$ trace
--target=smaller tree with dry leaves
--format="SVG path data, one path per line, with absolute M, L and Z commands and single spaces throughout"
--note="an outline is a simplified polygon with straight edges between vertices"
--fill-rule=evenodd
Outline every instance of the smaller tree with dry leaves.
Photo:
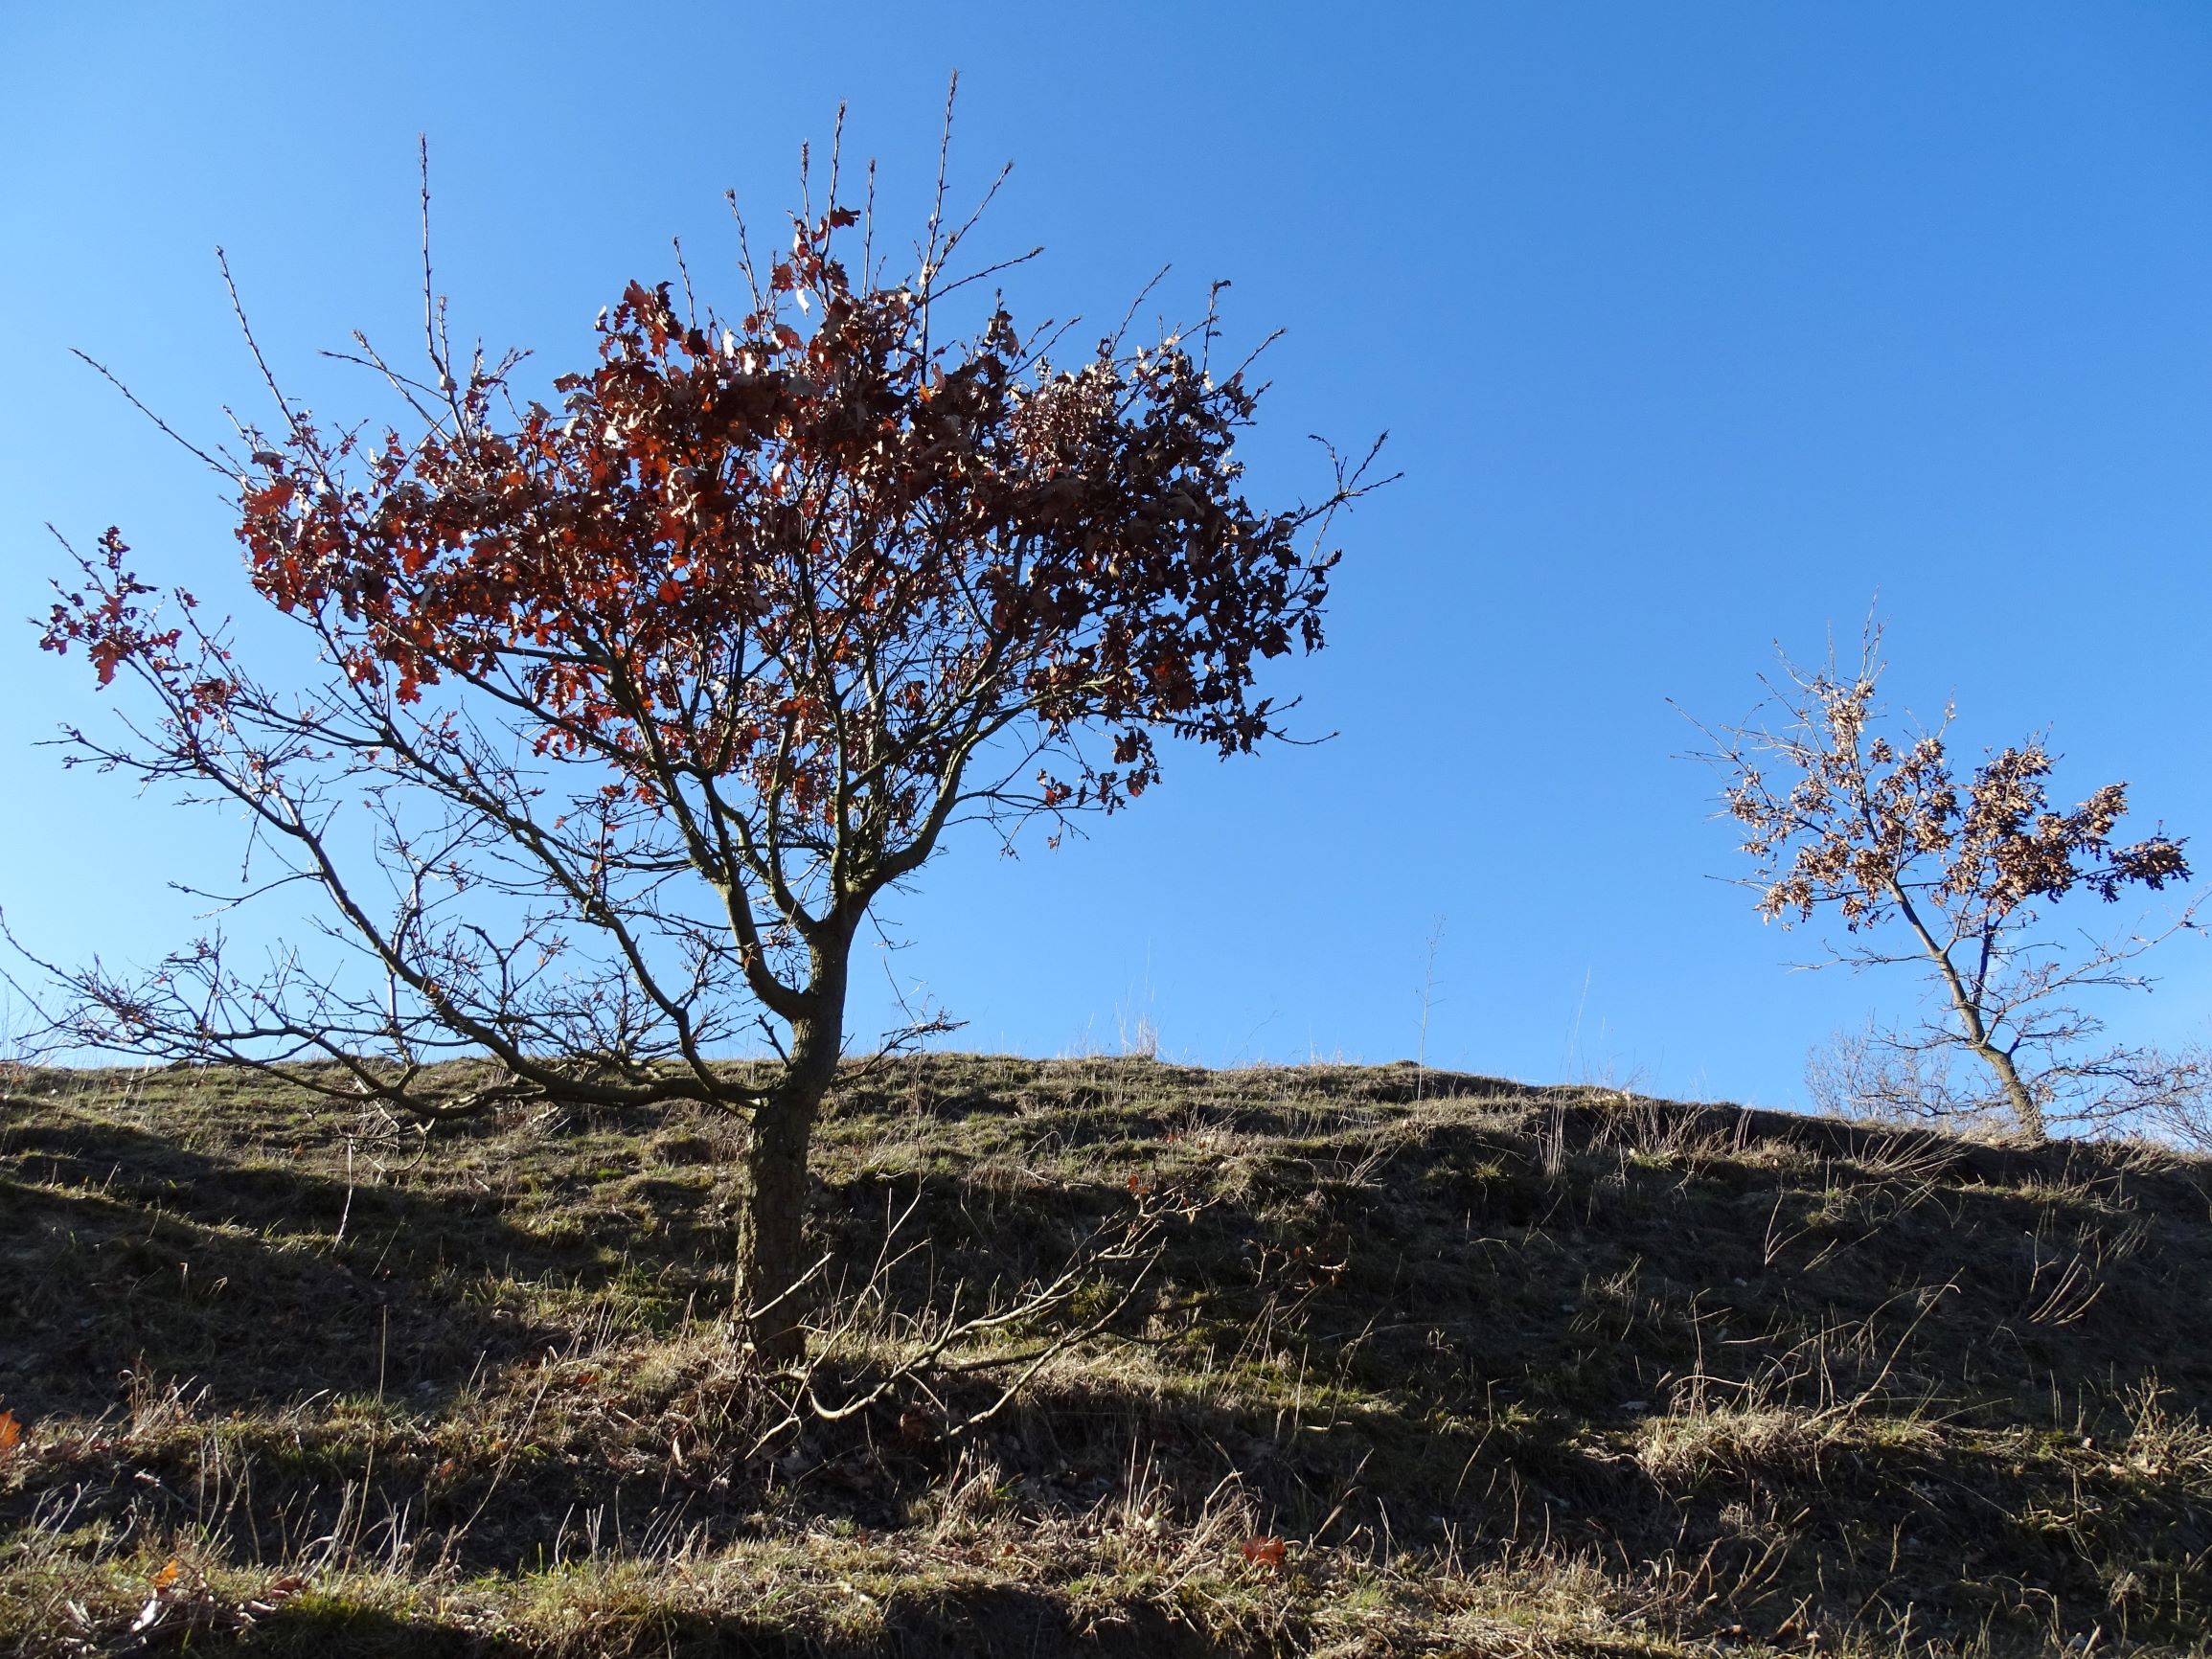
M 2050 907 L 2077 890 L 2114 904 L 2133 889 L 2156 891 L 2190 878 L 2181 840 L 2157 832 L 2125 843 L 2114 832 L 2127 808 L 2127 784 L 2108 784 L 2066 811 L 2052 807 L 2047 784 L 2056 761 L 2040 737 L 1991 754 L 1963 780 L 1949 746 L 1950 707 L 1932 731 L 1892 717 L 1879 702 L 1881 627 L 1870 623 L 1856 665 L 1804 669 L 1784 655 L 1762 706 L 1745 724 L 1701 728 L 1713 745 L 1701 758 L 1724 771 L 1723 810 L 1742 827 L 1760 915 L 1787 927 L 1830 915 L 1845 935 L 1830 958 L 1861 966 L 1913 964 L 1927 971 L 1935 1008 L 1929 1018 L 1907 1029 L 1873 1027 L 1818 1071 L 1829 1092 L 1897 1112 L 1947 1115 L 2000 1111 L 2031 1141 L 2045 1139 L 2054 1121 L 2093 1122 L 2152 1103 L 2167 1068 L 2154 1052 L 2098 1043 L 2103 1022 L 2078 1005 L 2081 992 L 2150 985 L 2132 965 L 2153 943 L 2193 926 L 2192 908 L 2155 931 L 2064 938 L 2048 924 Z M 1955 1061 L 1988 1080 L 1962 1081 Z

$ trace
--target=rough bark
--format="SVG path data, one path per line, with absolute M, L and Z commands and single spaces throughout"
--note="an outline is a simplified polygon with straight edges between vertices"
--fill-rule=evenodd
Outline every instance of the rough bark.
M 834 1080 L 841 1053 L 849 938 L 832 938 L 814 947 L 809 1014 L 792 1022 L 791 1043 L 783 1079 L 771 1095 L 754 1109 L 744 1163 L 738 1242 L 737 1307 L 748 1342 L 759 1359 L 773 1365 L 803 1359 L 808 1290 L 794 1288 L 810 1264 L 804 1239 L 809 1185 L 809 1149 L 820 1105 Z
M 745 1160 L 738 1244 L 738 1303 L 749 1344 L 764 1362 L 781 1363 L 804 1357 L 804 1293 L 791 1290 L 806 1268 L 803 1236 L 808 1186 L 808 1148 L 822 1090 L 806 1091 L 787 1085 L 755 1112 Z

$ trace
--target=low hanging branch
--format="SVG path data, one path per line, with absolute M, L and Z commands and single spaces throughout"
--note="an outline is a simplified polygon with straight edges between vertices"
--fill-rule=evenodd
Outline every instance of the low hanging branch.
M 264 676 L 188 593 L 158 601 L 110 530 L 46 624 L 47 648 L 86 653 L 102 684 L 134 681 L 145 711 L 113 740 L 69 730 L 72 757 L 244 810 L 260 894 L 298 883 L 318 895 L 324 950 L 245 965 L 217 933 L 139 976 L 68 968 L 61 1028 L 79 1042 L 162 1057 L 232 1062 L 433 1121 L 512 1101 L 650 1107 L 685 1100 L 745 1112 L 753 1125 L 740 1262 L 757 1347 L 782 1360 L 798 1352 L 806 1163 L 815 1112 L 844 1053 L 851 946 L 878 894 L 917 875 L 962 823 L 1006 837 L 1040 818 L 1055 840 L 1077 813 L 1117 810 L 1158 783 L 1161 733 L 1234 756 L 1282 733 L 1285 709 L 1256 689 L 1263 661 L 1321 647 L 1333 513 L 1372 488 L 1366 465 L 1339 465 L 1318 502 L 1272 511 L 1248 503 L 1232 445 L 1258 408 L 1248 368 L 1212 369 L 1216 323 L 1132 348 L 1119 332 L 1067 365 L 955 263 L 976 220 L 949 226 L 942 187 L 912 268 L 892 277 L 875 252 L 873 201 L 843 203 L 832 160 L 828 203 L 793 216 L 788 242 L 727 317 L 671 287 L 633 283 L 598 321 L 596 361 L 551 381 L 552 408 L 515 388 L 519 358 L 455 357 L 424 264 L 425 374 L 403 375 L 362 340 L 356 360 L 385 376 L 405 414 L 384 428 L 318 423 L 269 382 L 280 421 L 222 455 L 254 592 L 308 637 L 327 671 L 307 685 Z M 778 1058 L 741 1074 L 715 1058 L 753 1038 Z M 490 1062 L 466 1088 L 432 1063 L 458 1055 Z
M 1128 1212 L 1102 1218 L 1080 1239 L 1056 1274 L 978 1308 L 962 1309 L 963 1287 L 956 1284 L 948 1307 L 903 1318 L 888 1311 L 893 1277 L 927 1242 L 900 1243 L 923 1198 L 921 1191 L 886 1227 L 881 1248 L 862 1285 L 834 1298 L 834 1312 L 811 1324 L 807 1360 L 767 1379 L 782 1408 L 752 1447 L 755 1454 L 813 1422 L 834 1422 L 861 1416 L 890 1401 L 905 1401 L 901 1427 L 907 1436 L 954 1443 L 970 1437 L 1000 1416 L 1045 1367 L 1107 1331 L 1130 1312 L 1166 1256 L 1170 1224 L 1196 1220 L 1202 1204 L 1131 1179 Z M 968 1401 L 958 1392 L 983 1383 L 984 1398 Z M 828 1268 L 825 1257 L 810 1272 Z
M 1781 677 L 1764 679 L 1773 718 L 1705 730 L 1714 746 L 1703 758 L 1724 772 L 1723 807 L 1743 828 L 1761 916 L 1790 925 L 1828 912 L 1839 919 L 1850 943 L 1837 954 L 1853 966 L 1916 964 L 1929 975 L 1940 1012 L 1917 1030 L 1874 1033 L 1872 1063 L 1854 1063 L 1855 1090 L 1871 1089 L 1892 1104 L 1930 1113 L 1980 1110 L 1990 1092 L 1951 1090 L 1946 1060 L 1965 1056 L 1989 1072 L 1999 1102 L 2027 1139 L 2043 1140 L 2054 1114 L 2079 1119 L 2124 1108 L 2155 1085 L 2154 1057 L 2127 1048 L 2084 1049 L 2103 1028 L 2072 1001 L 2083 990 L 2148 986 L 2129 965 L 2158 940 L 2193 926 L 2193 907 L 2156 934 L 2068 943 L 2041 930 L 2047 908 L 2077 889 L 2114 903 L 2134 887 L 2154 891 L 2190 879 L 2180 841 L 2159 833 L 2123 844 L 2112 833 L 2128 807 L 2125 784 L 2106 784 L 2067 812 L 2052 808 L 2045 784 L 2055 761 L 2039 739 L 1993 754 L 1962 784 L 1947 748 L 1950 711 L 1935 730 L 1887 736 L 1878 701 L 1881 629 L 1870 625 L 1857 665 L 1808 670 L 1783 658 Z

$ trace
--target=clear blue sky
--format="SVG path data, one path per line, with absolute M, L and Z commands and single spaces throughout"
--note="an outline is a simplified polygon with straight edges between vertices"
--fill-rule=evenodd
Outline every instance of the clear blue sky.
M 356 326 L 404 341 L 415 295 L 415 135 L 432 142 L 444 286 L 464 327 L 566 367 L 627 279 L 671 276 L 673 234 L 707 289 L 732 280 L 724 188 L 765 221 L 792 198 L 796 149 L 850 100 L 849 146 L 881 158 L 884 207 L 920 220 L 946 71 L 962 71 L 958 180 L 1016 165 L 992 223 L 996 245 L 1048 247 L 1015 293 L 1023 312 L 1114 317 L 1158 263 L 1174 262 L 1162 305 L 1185 315 L 1225 276 L 1236 329 L 1287 329 L 1252 464 L 1255 488 L 1287 495 L 1314 481 L 1306 432 L 1356 442 L 1386 425 L 1404 480 L 1348 523 L 1329 651 L 1283 677 L 1330 743 L 1230 764 L 1172 753 L 1167 786 L 1082 844 L 1008 861 L 969 844 L 888 910 L 912 943 L 897 966 L 972 1023 L 962 1043 L 1044 1055 L 1105 1045 L 1142 1014 L 1170 1053 L 1209 1062 L 1412 1054 L 1426 938 L 1442 918 L 1430 1059 L 1531 1079 L 1609 1075 L 1662 1091 L 1780 1103 L 1799 1095 L 1805 1049 L 1905 988 L 1785 969 L 1812 942 L 1761 927 L 1734 888 L 1731 845 L 1668 696 L 1721 717 L 1743 713 L 1774 638 L 1810 652 L 1882 596 L 1898 696 L 1926 709 L 1955 693 L 1972 747 L 2049 726 L 2078 785 L 2130 779 L 2145 816 L 2212 842 L 2212 11 L 2198 5 L 710 6 L 118 4 L 0 11 L 0 141 L 7 154 L 0 302 L 13 320 L 0 411 L 0 618 L 31 616 L 58 559 L 43 521 L 85 539 L 120 522 L 147 568 L 234 600 L 243 589 L 211 483 L 65 352 L 73 345 L 110 362 L 172 420 L 208 435 L 259 390 L 231 325 L 211 250 L 226 244 L 270 352 L 327 415 L 368 400 L 313 359 Z M 23 625 L 0 644 L 0 903 L 22 937 L 55 956 L 150 957 L 192 925 L 169 875 L 219 876 L 237 829 L 60 765 L 34 743 L 58 720 L 103 717 L 80 661 L 57 663 Z M 2113 1011 L 2127 1034 L 2201 1039 L 2212 1014 L 2212 944 L 2170 946 L 2156 997 Z

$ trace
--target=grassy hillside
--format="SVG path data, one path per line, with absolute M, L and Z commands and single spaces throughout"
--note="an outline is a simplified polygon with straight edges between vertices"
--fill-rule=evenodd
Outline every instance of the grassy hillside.
M 816 1218 L 849 1284 L 880 1256 L 888 1219 L 919 1194 L 901 1260 L 840 1352 L 835 1381 L 864 1380 L 911 1318 L 1052 1273 L 1085 1229 L 1146 1194 L 1174 1196 L 1167 1256 L 1119 1330 L 1050 1364 L 1019 1403 L 954 1445 L 936 1427 L 990 1398 L 981 1374 L 756 1449 L 767 1418 L 724 1337 L 735 1133 L 724 1122 L 519 1115 L 443 1132 L 427 1146 L 230 1073 L 14 1073 L 0 1107 L 0 1400 L 23 1428 L 0 1459 L 0 1650 L 28 1654 L 228 1649 L 272 1654 L 1255 1654 L 2212 1651 L 2212 1166 L 2136 1147 L 2014 1150 L 1762 1114 L 1379 1069 L 1184 1070 L 1151 1061 L 928 1057 L 849 1085 L 825 1122 Z

